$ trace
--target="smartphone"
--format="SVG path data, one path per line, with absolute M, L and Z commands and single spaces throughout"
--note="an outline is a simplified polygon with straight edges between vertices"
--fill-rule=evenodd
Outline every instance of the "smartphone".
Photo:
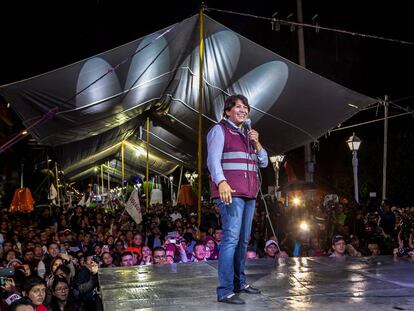
M 180 235 L 178 233 L 177 231 L 171 231 L 170 233 L 169 231 L 167 235 L 172 238 L 175 238 Z
M 175 239 L 170 239 L 170 243 L 173 244 L 177 244 L 177 240 Z

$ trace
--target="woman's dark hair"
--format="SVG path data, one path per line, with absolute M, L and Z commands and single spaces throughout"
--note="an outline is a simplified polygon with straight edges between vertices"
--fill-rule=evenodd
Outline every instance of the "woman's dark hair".
M 66 278 L 62 276 L 55 276 L 54 280 L 53 280 L 51 288 L 54 293 L 55 289 L 59 282 L 61 283 L 65 283 L 68 287 L 69 289 L 69 284 Z
M 236 95 L 232 95 L 226 98 L 223 110 L 223 117 L 226 117 L 226 111 L 229 111 L 235 106 L 237 101 L 240 100 L 246 106 L 247 106 L 249 113 L 250 111 L 250 106 L 248 102 L 248 100 L 244 95 L 238 94 Z
M 57 256 L 54 258 L 52 260 L 50 264 L 50 269 L 51 273 L 55 273 L 52 271 L 54 263 L 58 260 L 61 260 L 64 264 L 65 260 L 63 258 L 58 255 L 59 256 Z
M 65 274 L 69 276 L 71 274 L 71 270 L 70 269 L 67 265 L 63 264 L 59 265 L 56 269 L 55 272 L 56 274 L 56 271 L 60 270 L 65 273 Z
M 42 285 L 42 284 L 46 286 L 46 281 L 40 277 L 36 276 L 35 276 L 28 279 L 24 282 L 22 290 L 27 293 L 34 287 L 38 285 Z

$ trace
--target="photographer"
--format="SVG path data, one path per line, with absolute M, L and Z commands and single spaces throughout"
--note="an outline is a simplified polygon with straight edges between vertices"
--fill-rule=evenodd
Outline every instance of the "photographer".
M 1 295 L 0 306 L 0 310 L 7 310 L 7 306 L 20 299 L 22 296 L 18 289 L 22 286 L 16 285 L 15 280 L 17 276 L 16 274 L 16 270 L 12 268 L 0 268 L 0 279 L 1 289 L 0 291 Z M 24 283 L 25 276 L 21 271 L 20 276 L 20 284 Z
M 85 310 L 102 310 L 102 303 L 100 298 L 98 295 L 98 271 L 99 267 L 97 262 L 94 261 L 94 253 L 90 252 L 91 253 L 87 253 L 84 267 L 79 270 L 76 275 L 74 279 L 73 286 L 78 299 L 82 303 Z
M 398 234 L 398 248 L 393 249 L 393 253 L 395 257 L 414 258 L 414 234 L 411 230 L 407 238 L 406 234 L 404 234 L 403 229 L 401 229 Z
M 391 210 L 391 204 L 389 200 L 384 200 L 381 205 L 378 211 L 380 218 L 380 222 L 379 224 L 383 229 L 386 234 L 389 235 L 393 236 L 395 233 L 396 216 L 395 215 Z
M 185 248 L 182 243 L 183 239 L 177 235 L 173 237 L 167 236 L 164 244 L 164 248 L 166 251 L 166 255 L 170 255 L 174 258 L 174 262 L 186 263 L 188 260 Z

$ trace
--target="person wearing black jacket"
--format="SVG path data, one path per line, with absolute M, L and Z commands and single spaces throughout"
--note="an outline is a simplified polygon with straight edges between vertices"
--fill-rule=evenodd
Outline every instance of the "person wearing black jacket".
M 102 310 L 102 303 L 100 298 L 98 295 L 98 271 L 99 267 L 97 263 L 93 260 L 93 253 L 87 253 L 85 261 L 85 266 L 79 270 L 74 279 L 73 285 L 75 296 L 82 304 L 85 310 Z

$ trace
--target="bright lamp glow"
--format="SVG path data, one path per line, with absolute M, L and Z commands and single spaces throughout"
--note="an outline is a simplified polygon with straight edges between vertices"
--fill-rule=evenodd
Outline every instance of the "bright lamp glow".
M 135 153 L 137 157 L 141 156 L 142 155 L 146 155 L 146 151 L 142 148 L 138 146 L 136 146 L 135 149 Z
M 356 135 L 355 137 L 355 133 L 353 133 L 353 134 L 346 142 L 348 145 L 351 151 L 358 151 L 359 148 L 361 143 L 361 139 L 359 139 Z
M 301 204 L 301 199 L 298 197 L 294 197 L 293 199 L 293 203 L 296 207 L 297 206 Z
M 300 224 L 300 226 L 299 226 L 302 231 L 309 231 L 309 225 L 304 221 L 303 220 Z
M 273 164 L 277 162 L 282 162 L 285 156 L 283 155 L 277 155 L 269 157 L 270 160 Z

